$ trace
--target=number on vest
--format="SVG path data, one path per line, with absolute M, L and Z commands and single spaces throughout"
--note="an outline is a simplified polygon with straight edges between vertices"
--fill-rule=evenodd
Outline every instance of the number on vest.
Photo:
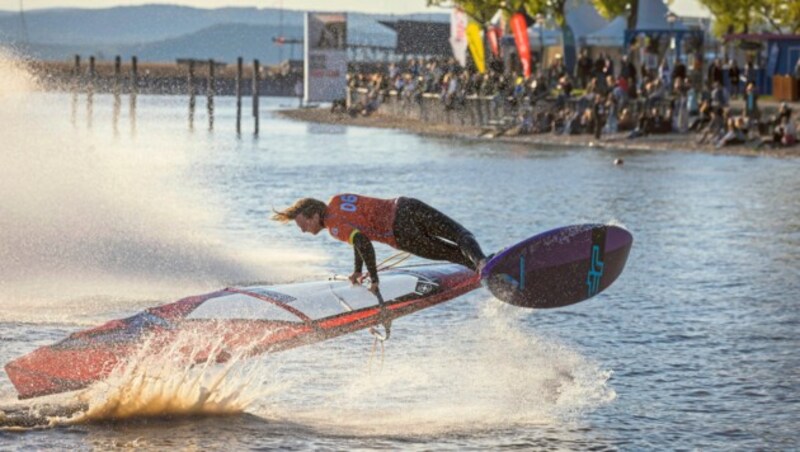
M 350 212 L 354 212 L 358 209 L 355 203 L 358 201 L 358 196 L 349 194 L 351 195 L 343 195 L 339 198 L 342 202 L 340 209 L 344 211 Z

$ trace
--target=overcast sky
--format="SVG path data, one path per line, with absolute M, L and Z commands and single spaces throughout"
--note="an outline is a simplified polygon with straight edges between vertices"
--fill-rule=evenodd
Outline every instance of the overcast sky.
M 337 10 L 376 13 L 401 14 L 416 12 L 444 12 L 448 10 L 440 8 L 426 8 L 426 0 L 167 0 L 151 0 L 147 1 L 135 0 L 0 0 L 0 10 L 19 11 L 21 3 L 25 10 L 31 10 L 45 8 L 105 8 L 115 6 L 126 6 L 159 3 L 184 5 L 205 8 L 216 8 L 228 6 L 244 6 L 264 8 L 281 8 L 299 10 Z M 708 16 L 696 0 L 674 0 L 671 4 L 671 8 L 677 15 L 692 16 Z

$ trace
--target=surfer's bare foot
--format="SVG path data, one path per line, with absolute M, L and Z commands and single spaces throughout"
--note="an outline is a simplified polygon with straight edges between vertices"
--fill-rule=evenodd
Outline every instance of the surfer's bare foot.
M 480 260 L 479 261 L 476 268 L 476 272 L 479 274 L 481 274 L 483 270 L 484 267 L 486 266 L 487 260 L 488 259 L 484 258 Z

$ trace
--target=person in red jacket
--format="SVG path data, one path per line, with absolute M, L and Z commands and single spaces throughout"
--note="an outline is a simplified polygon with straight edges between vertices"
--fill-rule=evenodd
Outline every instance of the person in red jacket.
M 362 271 L 365 263 L 371 280 L 370 290 L 377 294 L 379 286 L 373 241 L 381 242 L 392 247 L 427 259 L 447 261 L 462 265 L 478 272 L 485 266 L 486 258 L 472 233 L 446 215 L 421 201 L 411 198 L 382 199 L 347 193 L 333 196 L 328 203 L 312 198 L 301 198 L 291 206 L 281 211 L 275 210 L 272 219 L 284 223 L 294 221 L 302 232 L 315 235 L 325 228 L 335 238 L 353 245 L 355 257 L 354 271 L 349 278 L 355 285 L 362 277 Z

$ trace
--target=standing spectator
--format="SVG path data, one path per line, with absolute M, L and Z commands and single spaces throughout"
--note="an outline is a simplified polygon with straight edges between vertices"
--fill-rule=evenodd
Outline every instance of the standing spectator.
M 620 109 L 626 106 L 628 101 L 628 94 L 629 88 L 627 80 L 623 77 L 618 77 L 611 92 L 613 94 L 615 102 Z
M 734 98 L 740 95 L 740 69 L 736 60 L 735 59 L 731 59 L 728 72 L 731 88 L 731 97 Z
M 658 69 L 658 75 L 660 79 L 664 86 L 668 87 L 672 87 L 671 72 L 666 58 L 663 58 Z
M 613 76 L 615 75 L 615 71 L 613 59 L 609 56 L 611 55 L 606 55 L 604 69 L 604 73 L 607 77 L 609 75 Z
M 636 71 L 635 66 L 631 62 L 628 55 L 623 55 L 621 60 L 620 77 L 624 77 L 627 81 L 635 85 L 636 83 Z
M 748 59 L 745 65 L 744 72 L 745 83 L 756 83 L 756 69 L 752 60 L 753 59 Z
M 595 138 L 599 140 L 601 137 L 603 128 L 605 124 L 606 108 L 605 100 L 603 96 L 596 93 L 592 110 L 592 128 Z
M 689 116 L 697 116 L 699 113 L 699 97 L 697 92 L 694 87 L 690 85 L 687 91 L 687 108 Z
M 618 119 L 617 117 L 618 105 L 620 105 L 617 100 L 613 93 L 608 96 L 606 103 L 606 109 L 607 117 L 606 124 L 604 128 L 604 133 L 618 133 Z
M 581 89 L 585 89 L 589 79 L 591 73 L 592 67 L 592 61 L 589 55 L 588 49 L 583 48 L 581 54 L 576 65 L 576 77 L 578 82 Z
M 757 124 L 760 114 L 758 107 L 758 94 L 754 83 L 751 82 L 747 84 L 745 91 L 745 117 L 748 121 L 748 125 L 752 127 Z
M 639 83 L 637 86 L 639 87 L 639 91 L 641 91 L 641 88 L 645 86 L 650 80 L 649 71 L 646 62 L 643 61 L 640 66 L 640 78 Z
M 686 86 L 683 78 L 677 78 L 674 83 L 674 103 L 673 107 L 674 115 L 674 120 L 673 129 L 678 131 L 680 133 L 685 133 L 688 131 L 689 115 L 689 111 Z
M 708 82 L 709 86 L 713 89 L 715 83 L 722 85 L 723 81 L 723 73 L 720 60 L 716 58 L 709 67 L 708 74 Z
M 596 77 L 604 77 L 604 72 L 606 64 L 606 59 L 605 54 L 601 52 L 598 56 L 594 63 L 593 73 L 592 75 Z
M 302 79 L 298 79 L 295 84 L 294 89 L 294 93 L 297 98 L 298 98 L 299 105 L 297 106 L 302 107 L 304 92 L 304 88 Z
M 712 107 L 719 109 L 724 109 L 727 105 L 727 101 L 721 82 L 717 81 L 714 81 L 712 86 L 711 95 L 711 99 Z
M 548 69 L 548 86 L 554 86 L 562 76 L 566 74 L 566 68 L 562 57 L 560 54 L 556 54 L 553 61 Z
M 684 82 L 687 77 L 687 69 L 686 65 L 682 61 L 678 60 L 675 64 L 672 71 L 672 80 L 682 79 Z

